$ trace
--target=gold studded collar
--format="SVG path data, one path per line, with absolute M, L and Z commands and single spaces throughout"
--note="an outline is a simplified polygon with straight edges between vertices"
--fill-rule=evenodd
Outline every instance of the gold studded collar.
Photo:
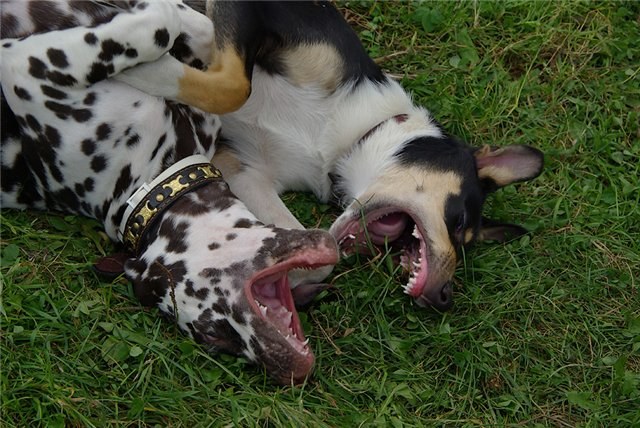
M 179 161 L 163 172 L 149 184 L 145 183 L 137 189 L 127 201 L 127 206 L 118 230 L 118 236 L 128 249 L 138 253 L 140 239 L 159 213 L 168 207 L 182 195 L 206 183 L 222 179 L 221 173 L 210 162 L 208 158 L 202 155 L 193 155 Z

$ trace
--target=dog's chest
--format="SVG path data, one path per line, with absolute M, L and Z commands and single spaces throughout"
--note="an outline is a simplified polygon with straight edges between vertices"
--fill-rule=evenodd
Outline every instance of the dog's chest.
M 286 190 L 311 190 L 321 199 L 326 200 L 330 192 L 330 181 L 328 177 L 328 169 L 330 153 L 326 153 L 327 145 L 322 143 L 326 130 L 331 127 L 336 100 L 329 96 L 324 88 L 309 86 L 303 88 L 292 85 L 281 76 L 268 74 L 256 66 L 252 81 L 252 93 L 245 105 L 236 112 L 222 116 L 222 134 L 233 141 L 233 148 L 240 154 L 240 158 L 270 178 L 278 192 Z

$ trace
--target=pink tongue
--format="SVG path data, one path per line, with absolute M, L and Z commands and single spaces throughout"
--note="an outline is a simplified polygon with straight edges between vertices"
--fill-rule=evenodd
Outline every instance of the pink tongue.
M 270 309 L 276 309 L 281 307 L 282 305 L 280 301 L 277 296 L 276 285 L 273 283 L 266 283 L 264 284 L 260 284 L 254 285 L 254 292 L 260 296 L 258 299 L 260 303 Z
M 372 242 L 375 244 L 384 244 L 385 239 L 390 242 L 395 240 L 402 234 L 406 227 L 408 220 L 408 216 L 403 213 L 392 213 L 368 224 L 367 229 L 371 237 Z

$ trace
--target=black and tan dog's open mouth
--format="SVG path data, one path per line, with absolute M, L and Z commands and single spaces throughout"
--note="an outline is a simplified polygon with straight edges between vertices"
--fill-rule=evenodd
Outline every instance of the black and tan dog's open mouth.
M 399 255 L 399 263 L 409 274 L 409 280 L 403 287 L 405 293 L 415 298 L 421 295 L 427 282 L 428 272 L 427 247 L 425 241 L 425 232 L 416 219 L 409 213 L 396 207 L 386 207 L 372 210 L 363 214 L 358 218 L 346 223 L 340 230 L 334 231 L 342 255 L 359 254 L 371 255 L 377 252 L 390 250 L 392 254 Z

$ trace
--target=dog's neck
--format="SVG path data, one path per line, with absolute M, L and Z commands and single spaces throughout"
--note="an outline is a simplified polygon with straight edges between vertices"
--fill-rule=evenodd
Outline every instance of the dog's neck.
M 332 193 L 346 203 L 361 194 L 378 175 L 394 162 L 395 155 L 405 143 L 418 136 L 441 136 L 442 132 L 439 126 L 426 110 L 413 104 L 411 98 L 398 83 L 390 79 L 383 84 L 368 82 L 360 82 L 356 87 L 344 92 L 344 98 L 339 103 L 329 129 L 337 135 L 329 135 L 337 149 L 331 154 L 328 174 L 332 181 Z

